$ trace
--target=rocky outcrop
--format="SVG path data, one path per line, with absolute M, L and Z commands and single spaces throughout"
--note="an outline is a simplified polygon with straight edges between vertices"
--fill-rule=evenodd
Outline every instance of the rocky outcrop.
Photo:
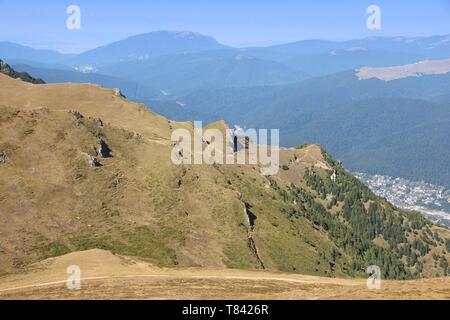
M 115 96 L 116 96 L 126 99 L 126 96 L 120 91 L 121 90 L 116 88 L 114 91 Z
M 82 124 L 84 121 L 84 117 L 80 112 L 75 110 L 70 110 L 72 111 L 68 111 L 75 117 L 75 121 L 77 125 Z
M 142 140 L 143 137 L 141 133 L 137 132 L 136 131 L 133 135 L 133 138 L 139 141 Z
M 98 159 L 92 156 L 89 156 L 88 162 L 90 166 L 96 168 L 96 167 L 100 167 L 103 165 L 97 160 Z
M 8 160 L 8 158 L 5 152 L 0 152 L 0 165 L 3 164 L 5 164 Z
M 103 127 L 104 125 L 103 121 L 101 120 L 103 119 L 97 118 L 95 120 L 96 124 L 100 127 Z
M 101 137 L 99 143 L 98 154 L 103 158 L 107 158 L 112 157 L 112 151 L 111 149 L 105 140 L 104 137 Z
M 248 239 L 248 246 L 252 253 L 258 261 L 262 269 L 265 269 L 265 266 L 258 253 L 258 250 L 256 246 L 255 242 L 253 238 L 253 232 L 256 218 L 257 218 L 255 214 L 251 211 L 251 207 L 253 207 L 248 203 L 244 203 L 245 208 L 245 212 L 248 220 L 248 229 L 247 233 Z

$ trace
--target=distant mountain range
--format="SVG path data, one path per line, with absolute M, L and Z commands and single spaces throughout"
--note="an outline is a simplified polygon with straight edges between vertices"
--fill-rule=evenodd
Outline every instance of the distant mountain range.
M 307 74 L 299 72 L 280 63 L 261 59 L 231 50 L 220 50 L 195 53 L 165 55 L 160 57 L 143 61 L 132 61 L 119 63 L 100 69 L 100 72 L 111 75 L 120 75 L 125 78 L 155 88 L 161 88 L 172 96 L 179 96 L 198 89 L 211 89 L 223 87 L 235 87 L 269 85 L 276 85 L 296 82 L 308 78 Z
M 265 47 L 235 48 L 221 44 L 212 37 L 192 32 L 156 31 L 127 38 L 77 55 L 60 53 L 48 50 L 37 50 L 24 46 L 7 42 L 0 42 L 0 57 L 6 60 L 41 68 L 43 63 L 52 69 L 64 69 L 68 67 L 79 71 L 101 73 L 123 78 L 133 82 L 138 82 L 145 87 L 158 91 L 171 92 L 171 95 L 184 95 L 186 90 L 236 86 L 276 85 L 296 82 L 312 76 L 321 76 L 365 66 L 378 67 L 401 65 L 428 59 L 444 59 L 449 57 L 450 47 L 450 35 L 426 37 L 376 37 L 345 41 L 307 40 Z M 155 97 L 152 95 L 146 95 L 141 98 Z
M 214 38 L 191 32 L 159 31 L 134 36 L 82 53 L 69 60 L 69 63 L 77 65 L 88 64 L 96 66 L 103 66 L 126 61 L 141 61 L 165 55 L 174 54 L 182 54 L 212 50 L 226 49 L 228 47 L 217 42 Z
M 407 56 L 415 56 L 423 58 L 438 59 L 447 58 L 450 50 L 450 35 L 444 35 L 440 36 L 420 37 L 370 37 L 362 39 L 343 41 L 311 40 L 307 40 L 274 46 L 243 49 L 260 58 L 282 62 L 300 60 L 305 56 L 320 55 L 327 54 L 331 56 L 339 56 L 338 52 L 360 52 L 369 54 L 376 52 L 387 55 L 384 60 L 388 61 L 391 53 L 404 54 Z
M 288 147 L 307 142 L 321 143 L 352 169 L 369 173 L 377 173 L 436 183 L 450 187 L 450 173 L 448 169 L 450 120 L 450 75 L 445 72 L 422 72 L 417 62 L 428 60 L 442 60 L 431 64 L 440 65 L 450 58 L 450 35 L 426 37 L 375 37 L 345 41 L 308 40 L 266 47 L 235 48 L 221 44 L 211 37 L 191 32 L 160 31 L 135 36 L 76 55 L 62 54 L 54 51 L 38 50 L 10 43 L 0 43 L 0 56 L 20 71 L 28 72 L 48 82 L 92 82 L 107 87 L 119 87 L 124 94 L 131 99 L 145 103 L 162 114 L 178 120 L 203 120 L 207 122 L 221 119 L 246 127 L 281 128 L 281 142 Z M 390 77 L 392 81 L 383 81 L 383 76 Z

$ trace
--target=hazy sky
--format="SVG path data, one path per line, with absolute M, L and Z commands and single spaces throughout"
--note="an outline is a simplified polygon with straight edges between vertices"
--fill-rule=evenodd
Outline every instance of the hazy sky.
M 133 0 L 122 1 L 114 0 L 57 0 L 0 0 L 0 41 L 11 41 L 39 48 L 55 49 L 66 52 L 79 52 L 136 34 L 159 30 L 179 30 L 194 31 L 213 36 L 221 43 L 238 46 L 255 45 L 265 45 L 314 38 L 339 40 L 371 36 L 388 36 L 395 35 L 418 36 L 441 34 L 450 34 L 450 0 L 352 0 L 316 1 L 290 0 L 267 1 L 263 0 Z M 381 7 L 382 21 L 382 30 L 368 30 L 366 26 L 367 15 L 366 10 L 371 3 Z M 81 30 L 67 30 L 66 25 L 67 15 L 66 10 L 71 3 L 81 7 Z

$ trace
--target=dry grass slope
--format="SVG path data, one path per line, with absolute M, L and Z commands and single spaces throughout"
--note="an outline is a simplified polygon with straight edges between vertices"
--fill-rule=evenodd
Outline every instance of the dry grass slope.
M 314 191 L 306 185 L 303 178 L 306 168 L 314 168 L 327 179 L 330 174 L 330 166 L 319 146 L 309 145 L 301 148 L 280 150 L 281 166 L 289 168 L 270 178 L 261 175 L 258 165 L 216 165 L 176 166 L 170 160 L 173 143 L 169 139 L 174 128 L 194 129 L 190 123 L 173 122 L 123 98 L 117 91 L 87 84 L 34 85 L 12 79 L 0 74 L 0 154 L 6 155 L 0 165 L 0 274 L 9 274 L 1 279 L 0 288 L 25 287 L 24 289 L 2 291 L 2 297 L 42 298 L 46 297 L 89 298 L 188 298 L 180 288 L 192 288 L 192 298 L 212 297 L 221 298 L 329 298 L 356 297 L 354 291 L 366 298 L 377 294 L 360 289 L 361 280 L 318 279 L 306 275 L 345 277 L 344 266 L 351 262 L 351 257 L 343 254 L 339 264 L 330 264 L 331 254 L 339 250 L 325 229 L 317 227 L 304 217 L 291 219 L 284 213 L 295 204 L 287 202 L 273 187 L 273 181 L 286 190 L 293 183 L 314 195 Z M 77 293 L 61 291 L 61 283 L 45 285 L 45 291 L 27 285 L 65 280 L 65 269 L 68 263 L 80 264 L 86 277 L 108 277 L 86 281 L 86 290 Z M 427 285 L 448 288 L 448 281 L 420 282 L 424 292 Z M 256 217 L 254 228 L 250 230 L 246 210 L 249 206 Z M 406 283 L 398 294 L 393 283 L 393 297 L 402 297 L 411 286 Z M 222 121 L 209 126 L 225 131 L 226 126 Z M 449 238 L 448 229 L 438 229 L 442 237 Z M 125 276 L 155 274 L 144 279 Z M 98 296 L 99 287 L 106 287 L 104 296 Z M 441 298 L 448 294 L 448 289 L 439 292 Z M 278 272 L 304 274 L 288 276 Z M 325 201 L 317 196 L 315 200 L 325 205 Z M 202 279 L 196 278 L 201 267 Z M 43 260 L 33 268 L 28 266 Z M 193 290 L 199 286 L 207 290 Z
M 248 226 L 244 203 L 251 203 L 258 219 L 252 236 L 267 269 L 323 274 L 327 265 L 317 250 L 303 241 L 306 237 L 326 250 L 334 246 L 324 232 L 315 230 L 307 221 L 291 223 L 280 211 L 284 204 L 255 166 L 240 165 L 224 166 L 175 166 L 170 159 L 172 129 L 182 127 L 193 129 L 190 124 L 173 122 L 152 113 L 142 106 L 128 102 L 114 91 L 93 85 L 63 84 L 37 86 L 0 76 L 0 102 L 0 150 L 8 155 L 8 161 L 1 166 L 0 185 L 0 270 L 11 271 L 41 259 L 74 251 L 98 248 L 106 249 L 116 253 L 142 257 L 157 265 L 172 266 L 230 267 L 256 269 L 260 268 L 260 263 L 248 246 Z M 100 138 L 107 142 L 112 151 L 112 157 L 102 158 L 98 151 Z M 88 162 L 94 156 L 103 166 L 93 168 Z M 215 123 L 218 128 L 225 129 L 224 123 Z M 322 267 L 316 268 L 317 261 L 322 261 Z M 309 148 L 297 152 L 310 153 Z

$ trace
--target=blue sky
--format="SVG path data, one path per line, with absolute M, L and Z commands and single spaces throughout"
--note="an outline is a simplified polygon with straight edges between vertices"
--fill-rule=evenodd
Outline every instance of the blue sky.
M 339 40 L 376 36 L 422 36 L 440 34 L 450 34 L 450 0 L 430 0 L 426 1 L 412 0 L 338 0 L 309 1 L 297 0 L 260 1 L 252 0 L 165 0 L 129 0 L 125 1 L 111 0 L 76 0 L 68 1 L 42 0 L 38 1 L 24 0 L 0 0 L 0 41 L 10 41 L 28 45 L 38 48 L 55 49 L 65 52 L 79 52 L 136 34 L 159 30 L 181 30 L 194 31 L 213 36 L 221 43 L 238 46 L 255 45 L 265 45 L 313 38 Z M 382 16 L 382 30 L 367 30 L 366 25 L 366 8 L 372 4 L 380 5 Z M 82 20 L 82 30 L 67 30 L 66 25 L 67 15 L 66 8 L 73 3 L 81 8 Z

